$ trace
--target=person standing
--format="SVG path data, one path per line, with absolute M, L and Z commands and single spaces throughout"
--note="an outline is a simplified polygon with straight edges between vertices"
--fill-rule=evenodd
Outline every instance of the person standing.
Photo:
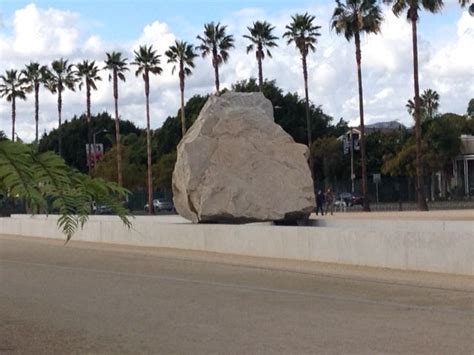
M 324 195 L 321 190 L 318 190 L 318 192 L 316 196 L 316 214 L 317 216 L 320 210 L 322 217 L 324 214 L 324 199 L 325 199 Z
M 328 214 L 328 210 L 330 210 L 331 215 L 333 215 L 334 207 L 334 195 L 331 190 L 329 187 L 325 195 L 326 206 L 325 211 L 326 215 Z

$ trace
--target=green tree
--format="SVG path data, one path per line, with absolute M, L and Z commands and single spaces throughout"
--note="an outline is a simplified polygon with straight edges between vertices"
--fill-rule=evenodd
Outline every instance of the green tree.
M 269 23 L 265 21 L 258 21 L 254 22 L 252 27 L 246 27 L 251 34 L 242 36 L 248 40 L 252 43 L 246 47 L 247 53 L 255 50 L 256 57 L 258 65 L 259 92 L 262 91 L 263 85 L 263 73 L 262 62 L 265 57 L 265 51 L 269 58 L 273 58 L 269 49 L 278 46 L 275 41 L 279 38 L 274 36 L 272 32 L 276 28 Z
M 155 173 L 155 184 L 158 188 L 162 190 L 171 191 L 172 187 L 172 176 L 177 157 L 176 151 L 161 156 L 157 163 L 156 163 L 154 167 Z
M 419 11 L 422 9 L 432 13 L 436 13 L 440 11 L 443 6 L 443 0 L 423 0 L 425 1 L 415 0 L 410 1 L 404 0 L 384 0 L 387 4 L 392 4 L 392 10 L 395 15 L 400 16 L 405 10 L 407 13 L 407 20 L 411 23 L 412 29 L 413 64 L 414 92 L 414 108 L 415 126 L 416 148 L 416 162 L 417 178 L 416 185 L 418 205 L 418 210 L 427 212 L 428 208 L 425 198 L 424 190 L 423 173 L 422 140 L 420 111 L 421 101 L 419 91 L 418 60 L 417 24 L 419 17 Z
M 35 143 L 38 144 L 38 137 L 39 115 L 39 90 L 41 85 L 46 85 L 48 79 L 49 71 L 47 67 L 36 62 L 30 62 L 21 73 L 24 83 L 28 86 L 24 87 L 26 92 L 30 92 L 34 91 L 35 103 Z
M 172 70 L 173 74 L 178 66 L 178 74 L 180 83 L 181 105 L 181 125 L 182 137 L 184 137 L 186 130 L 186 124 L 184 106 L 184 100 L 185 78 L 186 76 L 190 76 L 192 73 L 191 69 L 195 67 L 194 60 L 197 55 L 194 53 L 193 46 L 184 41 L 175 41 L 175 44 L 171 46 L 165 53 L 168 58 L 168 63 L 175 63 Z
M 149 214 L 154 213 L 152 201 L 153 196 L 152 175 L 152 160 L 151 143 L 150 120 L 149 104 L 150 84 L 150 74 L 161 75 L 162 69 L 160 66 L 160 57 L 152 47 L 144 45 L 145 46 L 140 46 L 138 50 L 134 51 L 135 58 L 132 64 L 137 66 L 137 69 L 135 73 L 136 76 L 142 75 L 145 87 L 146 107 L 147 131 L 147 174 L 148 196 Z
M 168 154 L 176 150 L 178 144 L 181 138 L 181 125 L 178 111 L 177 116 L 168 117 L 160 128 L 156 132 L 153 137 L 152 145 L 154 149 L 153 161 L 158 161 L 162 155 Z M 186 124 L 189 128 L 194 123 L 207 100 L 208 96 L 195 95 L 189 99 L 184 108 L 186 119 Z
M 234 48 L 234 36 L 225 34 L 227 26 L 223 26 L 219 23 L 210 22 L 210 23 L 204 25 L 204 31 L 203 36 L 198 35 L 197 39 L 201 41 L 200 45 L 195 48 L 201 52 L 203 58 L 209 55 L 212 57 L 212 63 L 215 75 L 215 85 L 217 95 L 220 91 L 219 67 L 222 63 L 226 63 L 229 57 L 229 50 Z
M 361 49 L 360 38 L 361 34 L 379 33 L 383 19 L 382 12 L 375 0 L 345 0 L 345 4 L 338 0 L 336 0 L 337 5 L 333 13 L 331 27 L 339 34 L 343 34 L 349 42 L 354 37 L 357 69 L 359 104 L 360 126 L 361 135 L 360 140 L 361 153 L 362 187 L 362 191 L 364 198 L 364 211 L 370 211 L 369 200 L 367 197 L 367 180 L 365 132 L 364 116 L 363 93 L 362 79 L 361 58 Z
M 109 81 L 112 80 L 113 86 L 113 91 L 115 115 L 115 127 L 116 153 L 117 175 L 117 179 L 119 186 L 123 186 L 122 163 L 122 159 L 121 155 L 122 151 L 121 146 L 119 117 L 118 106 L 118 81 L 120 80 L 124 82 L 126 81 L 125 72 L 129 70 L 127 66 L 127 59 L 122 57 L 122 53 L 114 51 L 110 53 L 106 53 L 107 58 L 105 61 L 105 65 L 104 69 L 110 70 Z
M 467 109 L 467 115 L 472 118 L 473 116 L 474 118 L 474 98 L 473 98 L 469 101 Z
M 92 175 L 92 170 L 93 164 L 95 168 L 95 146 L 93 153 L 91 148 L 92 144 L 91 112 L 91 90 L 97 90 L 96 82 L 102 80 L 99 74 L 100 69 L 97 66 L 94 61 L 89 62 L 88 60 L 84 60 L 83 62 L 76 64 L 77 71 L 76 72 L 78 78 L 82 80 L 79 84 L 80 91 L 84 85 L 86 89 L 86 115 L 88 130 L 88 135 L 89 159 L 94 155 L 94 159 L 88 161 L 89 171 L 89 175 Z
M 87 156 L 85 147 L 88 142 L 88 126 L 85 114 L 79 116 L 75 116 L 71 119 L 64 122 L 61 127 L 62 137 L 68 144 L 63 146 L 63 158 L 68 165 L 77 170 L 84 173 L 88 172 L 86 156 Z M 114 142 L 113 134 L 115 123 L 111 116 L 107 112 L 92 115 L 91 121 L 92 131 L 101 131 L 105 130 L 112 133 L 108 134 L 101 134 L 97 135 L 97 144 L 103 144 L 104 153 L 111 149 Z M 57 150 L 58 137 L 59 133 L 57 127 L 42 136 L 40 139 L 38 148 L 41 153 L 50 150 Z M 131 122 L 120 120 L 120 131 L 125 135 L 133 134 L 140 136 L 143 132 Z M 144 163 L 146 165 L 146 153 L 144 153 Z M 143 140 L 143 145 L 146 150 L 145 140 Z
M 287 38 L 287 45 L 294 43 L 301 56 L 304 81 L 306 118 L 307 124 L 307 144 L 310 149 L 312 142 L 311 125 L 309 103 L 308 84 L 307 57 L 310 50 L 314 52 L 317 39 L 320 35 L 319 31 L 321 27 L 313 24 L 315 17 L 306 13 L 304 15 L 298 14 L 292 16 L 292 22 L 286 26 L 287 31 L 283 35 L 283 37 Z M 310 154 L 309 161 L 312 176 L 314 177 L 313 160 Z
M 146 164 L 141 164 L 133 163 L 130 158 L 135 144 L 125 144 L 126 142 L 119 147 L 122 149 L 121 157 L 123 158 L 122 165 L 124 179 L 123 180 L 123 186 L 130 190 L 143 188 L 146 177 Z M 99 177 L 109 181 L 115 180 L 117 175 L 116 153 L 117 145 L 116 145 L 106 152 L 94 171 L 94 177 Z M 146 161 L 146 153 L 145 156 Z
M 423 108 L 426 112 L 427 115 L 429 119 L 433 119 L 434 115 L 437 111 L 439 107 L 439 99 L 440 99 L 439 95 L 436 91 L 431 89 L 427 89 L 422 93 L 421 98 Z
M 412 178 L 416 177 L 416 145 L 413 140 L 409 140 L 396 154 L 387 154 L 384 158 L 384 162 L 382 168 L 382 173 L 386 175 L 395 176 L 406 176 Z
M 404 128 L 400 128 L 400 129 L 388 131 L 382 131 L 378 130 L 368 134 L 366 140 L 367 150 L 371 152 L 367 160 L 367 170 L 370 172 L 380 172 L 384 162 L 384 157 L 396 155 L 401 148 L 410 138 L 410 131 Z
M 68 64 L 68 60 L 62 58 L 51 63 L 51 70 L 48 76 L 48 80 L 47 87 L 53 94 L 57 92 L 58 96 L 57 98 L 58 116 L 58 152 L 61 157 L 62 155 L 62 138 L 61 134 L 62 114 L 62 94 L 65 89 L 69 89 L 75 92 L 75 86 L 77 79 L 74 73 L 72 64 Z
M 427 156 L 426 158 L 428 167 L 430 168 L 432 174 L 437 172 L 441 172 L 443 183 L 441 193 L 442 197 L 445 197 L 446 191 L 447 177 L 452 175 L 452 163 L 456 156 L 459 155 L 461 148 L 461 141 L 460 137 L 462 133 L 465 118 L 461 116 L 456 116 L 444 115 L 434 120 L 427 131 L 425 139 L 428 146 Z
M 342 179 L 344 177 L 350 177 L 350 160 L 348 156 L 343 154 L 343 142 L 332 136 L 327 136 L 316 139 L 313 143 L 311 149 L 311 153 L 314 159 L 315 165 L 321 173 L 320 179 L 324 181 L 326 187 L 332 186 L 334 188 L 337 181 Z
M 17 70 L 7 70 L 4 75 L 0 76 L 1 83 L 0 84 L 0 97 L 5 98 L 9 102 L 11 102 L 12 133 L 12 141 L 15 142 L 15 134 L 16 112 L 16 99 L 26 100 L 25 87 L 22 79 Z
M 120 199 L 128 194 L 127 190 L 120 188 L 116 184 L 99 179 L 94 179 L 70 169 L 60 157 L 51 152 L 39 153 L 36 149 L 21 143 L 16 143 L 9 141 L 1 141 L 0 146 L 0 190 L 8 191 L 10 198 L 25 199 L 33 212 L 56 212 L 60 214 L 57 224 L 69 241 L 73 234 L 86 223 L 91 210 L 92 202 L 110 207 L 113 212 L 118 215 L 126 226 L 131 226 L 128 216 L 128 211 L 120 204 Z

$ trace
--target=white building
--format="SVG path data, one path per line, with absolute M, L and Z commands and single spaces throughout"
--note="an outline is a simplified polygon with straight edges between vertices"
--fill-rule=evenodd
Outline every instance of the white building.
M 461 135 L 461 150 L 460 154 L 456 158 L 453 165 L 453 169 L 454 183 L 457 188 L 461 187 L 463 190 L 466 196 L 474 194 L 474 136 L 470 135 Z

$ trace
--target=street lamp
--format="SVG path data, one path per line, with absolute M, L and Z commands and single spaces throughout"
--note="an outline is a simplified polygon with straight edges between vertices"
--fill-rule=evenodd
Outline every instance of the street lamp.
M 107 133 L 110 132 L 106 129 L 103 129 L 99 131 L 93 133 L 93 154 L 94 170 L 96 166 L 96 136 L 99 134 L 103 133 Z

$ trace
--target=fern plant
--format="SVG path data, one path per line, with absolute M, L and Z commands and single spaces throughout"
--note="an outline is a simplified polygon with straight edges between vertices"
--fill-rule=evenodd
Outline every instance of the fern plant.
M 52 152 L 39 153 L 31 147 L 24 144 L 7 141 L 0 141 L 0 190 L 12 198 L 24 199 L 33 213 L 44 213 L 57 212 L 60 216 L 58 220 L 58 226 L 66 236 L 66 241 L 70 240 L 74 233 L 86 223 L 91 212 L 92 202 L 109 207 L 113 213 L 117 215 L 126 226 L 130 228 L 129 212 L 121 203 L 130 192 L 112 182 L 97 178 L 93 179 L 88 176 L 73 170 L 67 166 L 62 158 Z

